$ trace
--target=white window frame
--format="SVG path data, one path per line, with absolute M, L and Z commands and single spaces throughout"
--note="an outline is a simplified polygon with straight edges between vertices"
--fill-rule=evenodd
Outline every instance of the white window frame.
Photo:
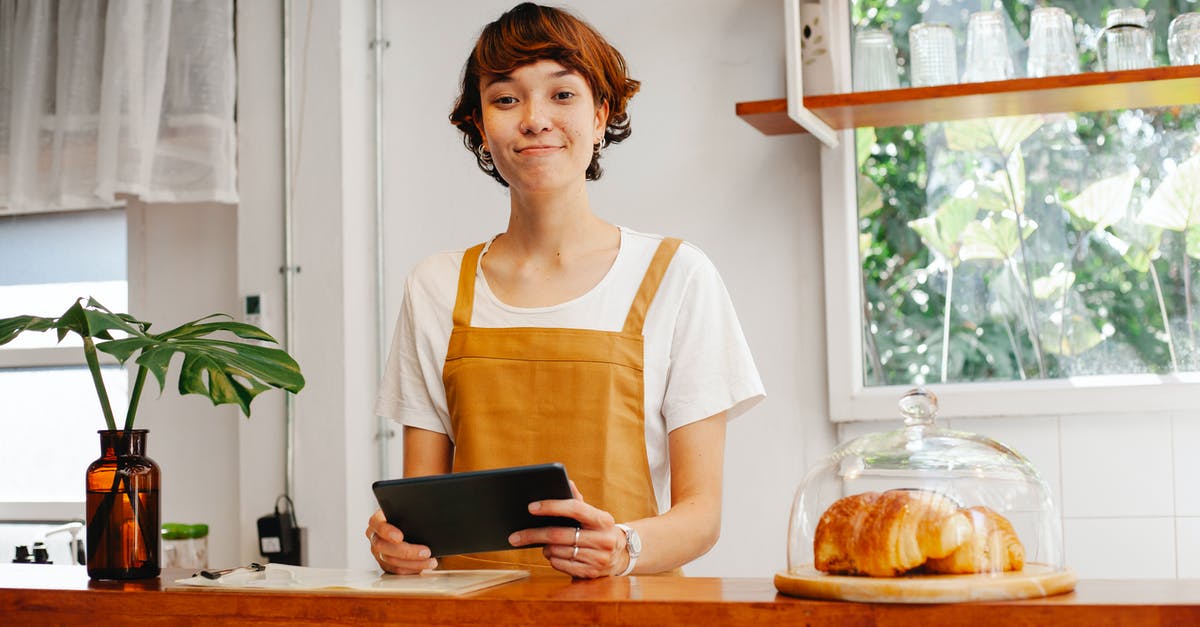
M 820 155 L 825 294 L 829 410 L 832 422 L 898 419 L 897 401 L 912 385 L 864 386 L 861 281 L 861 262 L 858 249 L 858 219 L 854 130 L 839 131 L 836 145 L 822 144 Z M 1059 379 L 978 383 L 926 384 L 939 398 L 940 417 L 1041 416 L 1094 415 L 1108 413 L 1200 413 L 1200 372 L 1169 375 L 1116 375 L 1071 377 Z M 834 67 L 835 89 L 845 91 L 850 84 L 850 2 L 823 0 L 830 30 L 830 52 Z M 799 76 L 793 76 L 794 83 L 800 84 Z M 797 36 L 793 29 L 788 39 Z
M 66 501 L 19 502 L 0 500 L 0 524 L 16 522 L 54 522 L 72 520 L 82 520 L 85 514 L 85 502 L 82 489 L 78 500 Z M 34 368 L 49 368 L 88 367 L 81 346 L 57 347 L 13 349 L 0 350 L 0 376 L 7 370 Z M 112 356 L 98 352 L 99 364 L 104 367 L 121 365 Z
M 0 347 L 0 377 L 8 370 L 42 368 L 88 368 L 82 345 L 29 348 Z M 84 492 L 80 490 L 78 500 L 25 502 L 0 500 L 0 524 L 13 523 L 45 523 L 75 520 L 83 520 L 86 514 Z M 100 367 L 109 367 L 121 365 L 113 356 L 97 351 Z M 80 468 L 81 483 L 84 469 Z M 42 333 L 54 333 L 54 331 L 46 331 Z M 129 368 L 125 368 L 127 377 Z

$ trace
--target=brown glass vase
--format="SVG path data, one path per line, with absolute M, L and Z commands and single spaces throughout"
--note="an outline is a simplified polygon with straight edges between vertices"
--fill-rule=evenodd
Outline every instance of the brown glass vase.
M 147 430 L 100 430 L 101 457 L 88 466 L 86 477 L 87 572 L 92 579 L 137 579 L 158 577 L 160 570 L 161 521 L 160 506 L 160 470 L 157 464 L 145 455 Z

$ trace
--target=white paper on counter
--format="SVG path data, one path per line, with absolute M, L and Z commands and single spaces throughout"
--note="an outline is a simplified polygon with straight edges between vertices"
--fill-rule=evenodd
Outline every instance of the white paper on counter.
M 264 591 L 347 590 L 361 592 L 424 595 L 458 595 L 529 577 L 528 571 L 514 570 L 456 570 L 428 571 L 415 575 L 394 575 L 371 571 L 313 568 L 279 564 L 267 564 L 263 572 L 241 568 L 215 579 L 208 579 L 198 574 L 166 584 L 168 588 L 185 588 Z

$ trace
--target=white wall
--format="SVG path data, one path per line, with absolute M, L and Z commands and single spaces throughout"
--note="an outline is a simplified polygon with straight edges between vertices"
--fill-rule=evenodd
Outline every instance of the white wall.
M 213 203 L 154 205 L 130 202 L 126 210 L 129 275 L 129 311 L 153 324 L 152 330 L 161 331 L 212 313 L 237 314 L 237 208 Z M 209 399 L 196 395 L 180 396 L 176 389 L 179 363 L 176 359 L 162 394 L 152 376 L 145 383 L 136 426 L 150 430 L 146 452 L 161 468 L 161 501 L 163 522 L 204 523 L 210 526 L 209 551 L 213 563 L 232 563 L 238 554 L 239 463 L 236 455 L 240 412 L 232 405 L 213 407 Z

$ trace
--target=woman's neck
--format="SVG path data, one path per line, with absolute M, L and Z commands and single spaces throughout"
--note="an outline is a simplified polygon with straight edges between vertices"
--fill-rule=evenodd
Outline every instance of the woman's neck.
M 514 190 L 512 194 L 510 218 L 501 246 L 519 257 L 558 260 L 601 247 L 610 239 L 615 228 L 592 214 L 585 184 L 576 188 L 560 193 L 521 193 Z

